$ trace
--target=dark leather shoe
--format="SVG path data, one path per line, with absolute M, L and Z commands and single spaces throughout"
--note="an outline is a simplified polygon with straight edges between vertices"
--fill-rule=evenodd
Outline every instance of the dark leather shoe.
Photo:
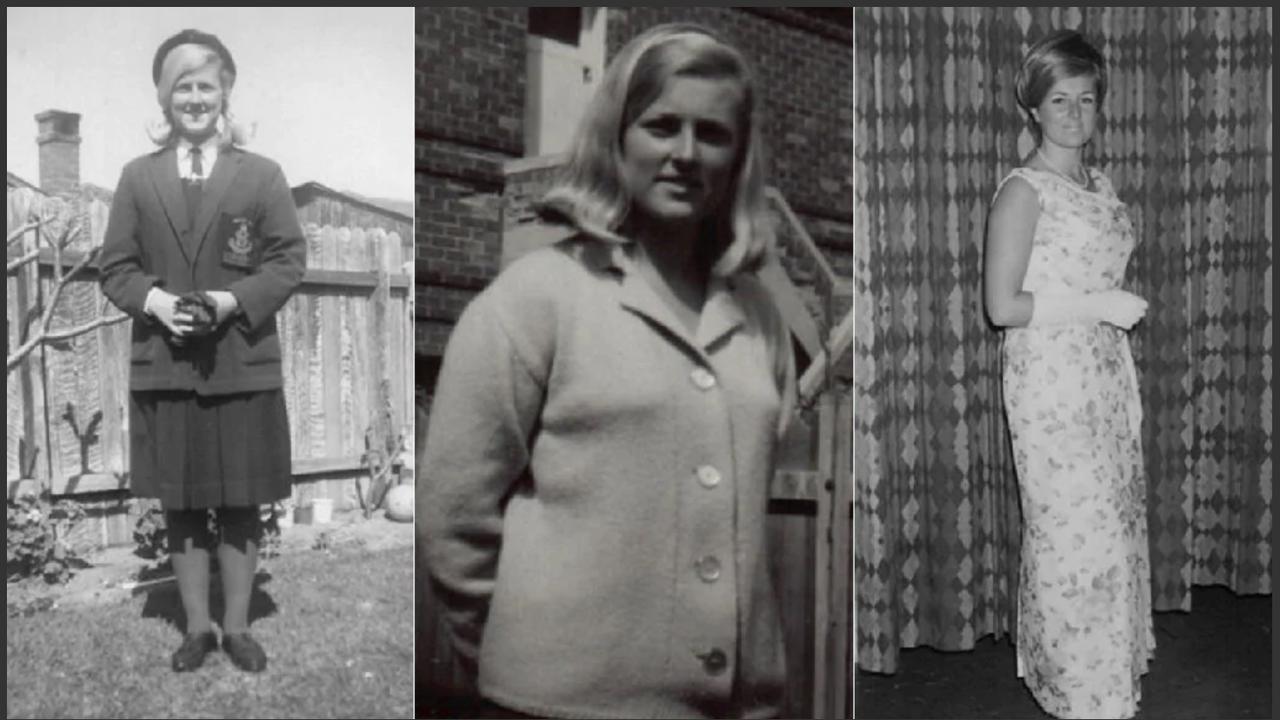
M 247 672 L 260 672 L 265 669 L 267 662 L 265 653 L 261 646 L 247 633 L 225 634 L 222 639 L 222 647 L 236 666 Z
M 193 671 L 201 666 L 207 654 L 218 647 L 217 636 L 211 631 L 201 633 L 187 634 L 179 648 L 174 652 L 171 659 L 172 669 L 176 672 Z

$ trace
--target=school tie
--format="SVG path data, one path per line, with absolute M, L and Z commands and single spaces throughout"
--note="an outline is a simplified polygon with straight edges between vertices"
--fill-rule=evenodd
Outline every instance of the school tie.
M 191 171 L 191 176 L 183 181 L 183 186 L 190 225 L 190 229 L 194 229 L 202 198 L 203 167 L 200 148 L 193 146 L 190 151 Z
M 200 147 L 194 146 L 190 149 L 191 172 L 191 177 L 193 180 L 200 181 L 204 179 L 204 172 L 202 162 L 202 153 Z

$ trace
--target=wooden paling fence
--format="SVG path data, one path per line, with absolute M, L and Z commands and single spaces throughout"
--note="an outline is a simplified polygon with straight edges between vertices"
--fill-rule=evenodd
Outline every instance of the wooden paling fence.
M 400 236 L 392 231 L 307 225 L 308 271 L 300 288 L 277 315 L 295 476 L 345 482 L 361 473 L 366 431 L 375 420 L 389 416 L 395 432 L 409 430 L 413 364 L 411 277 L 406 272 Z M 74 338 L 42 344 L 7 375 L 7 474 L 10 484 L 25 475 L 57 496 L 120 490 L 128 487 L 128 384 L 130 320 L 101 327 Z M 40 261 L 9 272 L 7 279 L 7 340 L 10 353 L 21 344 L 34 317 L 48 304 L 54 290 L 54 257 L 38 234 L 56 238 L 70 222 L 81 228 L 62 254 L 61 263 L 67 270 L 102 242 L 110 204 L 96 197 L 70 203 L 27 189 L 8 190 L 7 225 L 9 235 L 40 216 L 51 219 L 8 246 L 9 262 L 27 253 L 40 251 Z M 92 264 L 67 282 L 55 306 L 52 328 L 70 328 L 89 322 L 104 312 L 116 313 L 99 291 L 98 274 Z
M 56 493 L 75 492 L 84 484 L 102 490 L 124 476 L 127 460 L 127 429 L 124 425 L 128 361 L 129 327 L 127 322 L 106 326 L 75 338 L 37 346 L 7 377 L 7 477 L 10 482 L 25 477 Z M 51 298 L 53 261 L 46 240 L 56 240 L 74 224 L 80 227 L 63 251 L 63 268 L 100 244 L 110 206 L 98 199 L 87 200 L 79 207 L 28 189 L 10 189 L 7 196 L 7 235 L 39 218 L 45 223 L 26 232 L 8 248 L 8 259 L 39 252 L 40 260 L 7 275 L 7 348 L 12 353 L 22 342 Z M 96 273 L 86 272 L 68 281 L 54 305 L 53 328 L 71 328 L 100 315 L 102 296 L 97 287 Z

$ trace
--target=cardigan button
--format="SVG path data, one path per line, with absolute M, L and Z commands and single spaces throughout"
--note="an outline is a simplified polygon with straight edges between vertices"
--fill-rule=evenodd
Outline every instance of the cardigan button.
M 716 382 L 715 376 L 705 368 L 701 367 L 697 367 L 690 374 L 691 379 L 695 386 L 702 390 L 710 390 L 715 386 Z
M 712 555 L 707 555 L 698 560 L 695 564 L 698 576 L 705 582 L 709 583 L 714 582 L 720 578 L 721 574 L 721 567 L 720 563 L 716 557 Z
M 717 469 L 708 465 L 698 467 L 696 473 L 699 483 L 706 488 L 714 488 L 720 483 L 722 478 Z
M 700 655 L 704 669 L 709 675 L 719 675 L 724 672 L 728 664 L 726 655 L 722 650 L 715 648 L 704 654 Z

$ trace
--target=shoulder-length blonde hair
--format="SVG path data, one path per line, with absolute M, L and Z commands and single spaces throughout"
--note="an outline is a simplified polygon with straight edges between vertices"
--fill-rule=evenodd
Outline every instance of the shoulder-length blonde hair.
M 221 113 L 217 119 L 218 146 L 223 147 L 248 144 L 253 132 L 252 126 L 236 121 L 230 110 L 230 98 L 236 75 L 214 48 L 192 43 L 175 46 L 164 58 L 161 72 L 157 80 L 157 99 L 161 108 L 161 117 L 146 127 L 148 137 L 157 145 L 164 147 L 175 144 L 178 139 L 170 113 L 170 102 L 174 87 L 183 75 L 210 65 L 216 65 L 223 92 Z
M 704 222 L 704 237 L 710 239 L 711 247 L 699 248 L 712 273 L 722 277 L 758 268 L 773 240 L 772 225 L 766 209 L 763 176 L 763 150 L 756 119 L 756 102 L 753 80 L 742 54 L 703 26 L 681 23 L 658 25 L 630 41 L 609 66 L 580 123 L 566 162 L 552 187 L 539 203 L 539 213 L 545 218 L 569 223 L 584 233 L 601 240 L 624 243 L 630 241 L 619 234 L 632 205 L 621 178 L 622 138 L 627 127 L 660 95 L 667 80 L 676 76 L 736 80 L 743 90 L 739 111 L 740 145 L 726 199 Z

